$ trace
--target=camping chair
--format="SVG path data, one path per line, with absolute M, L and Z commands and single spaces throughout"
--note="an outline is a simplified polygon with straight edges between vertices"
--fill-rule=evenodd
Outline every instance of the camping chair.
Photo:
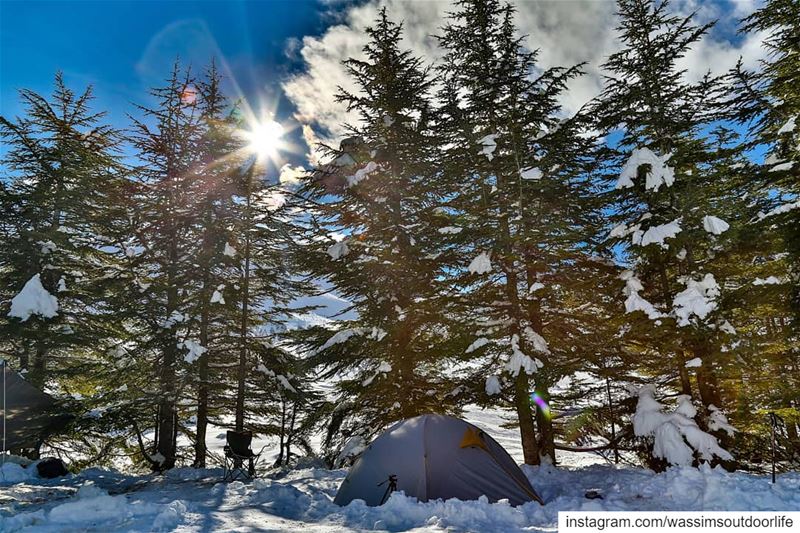
M 238 432 L 229 430 L 226 434 L 226 444 L 224 447 L 224 458 L 223 481 L 233 481 L 241 477 L 248 480 L 253 479 L 256 475 L 256 466 L 260 458 L 263 449 L 256 454 L 251 448 L 252 438 L 253 436 L 251 431 Z M 248 464 L 247 468 L 244 467 L 246 461 Z

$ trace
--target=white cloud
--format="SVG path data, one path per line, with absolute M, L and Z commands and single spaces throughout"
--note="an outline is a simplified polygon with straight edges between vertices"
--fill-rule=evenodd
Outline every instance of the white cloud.
M 285 164 L 280 170 L 279 182 L 282 184 L 292 185 L 301 181 L 307 174 L 307 170 L 303 167 L 299 165 L 295 167 L 289 164 Z
M 344 122 L 355 122 L 356 117 L 346 112 L 343 105 L 334 101 L 339 86 L 354 91 L 355 87 L 340 62 L 350 57 L 362 57 L 362 48 L 368 40 L 363 28 L 373 24 L 381 6 L 386 6 L 391 20 L 404 22 L 404 46 L 428 62 L 433 62 L 442 55 L 434 35 L 440 34 L 447 14 L 455 10 L 452 0 L 429 2 L 410 2 L 406 0 L 374 0 L 357 6 L 333 4 L 331 8 L 344 10 L 337 13 L 339 22 L 318 37 L 307 36 L 302 41 L 299 53 L 305 65 L 304 72 L 286 81 L 283 87 L 287 96 L 297 107 L 297 118 L 302 124 L 312 125 L 323 140 L 342 138 Z M 573 113 L 601 91 L 602 71 L 600 66 L 609 55 L 622 46 L 615 34 L 617 23 L 614 1 L 574 0 L 570 1 L 544 0 L 535 2 L 516 0 L 517 9 L 516 22 L 529 47 L 540 49 L 539 63 L 542 68 L 557 66 L 567 67 L 586 61 L 586 75 L 572 82 L 562 101 L 566 113 Z M 697 10 L 697 23 L 718 19 L 725 31 L 714 32 L 691 50 L 681 61 L 679 67 L 688 69 L 687 78 L 697 80 L 709 69 L 718 75 L 733 66 L 740 55 L 744 58 L 745 65 L 753 67 L 765 52 L 761 45 L 762 35 L 746 36 L 735 42 L 720 38 L 721 33 L 731 34 L 738 24 L 737 20 L 753 11 L 756 0 L 732 0 L 718 4 L 696 0 L 683 0 L 672 4 L 676 14 L 687 14 Z

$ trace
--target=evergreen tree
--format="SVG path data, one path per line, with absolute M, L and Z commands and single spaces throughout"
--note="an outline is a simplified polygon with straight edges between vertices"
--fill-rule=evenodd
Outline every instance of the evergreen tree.
M 55 90 L 49 99 L 29 90 L 22 90 L 20 94 L 27 115 L 14 121 L 0 116 L 0 133 L 9 149 L 2 163 L 4 175 L 0 187 L 0 204 L 3 214 L 0 224 L 0 299 L 3 303 L 0 315 L 0 349 L 17 357 L 19 366 L 30 382 L 40 388 L 49 386 L 63 393 L 78 392 L 70 378 L 93 376 L 98 372 L 98 357 L 106 343 L 117 332 L 116 316 L 105 295 L 117 284 L 117 271 L 111 248 L 108 223 L 116 217 L 114 198 L 122 176 L 117 150 L 119 136 L 112 128 L 102 123 L 103 114 L 91 111 L 92 89 L 77 94 L 65 85 L 62 74 L 55 77 Z M 93 392 L 93 379 L 83 379 L 81 392 Z
M 800 383 L 795 379 L 800 362 L 800 272 L 800 134 L 797 124 L 800 108 L 800 5 L 790 0 L 768 0 L 763 6 L 743 21 L 742 32 L 763 32 L 768 53 L 757 72 L 748 71 L 739 63 L 729 76 L 730 86 L 726 103 L 729 117 L 747 126 L 749 135 L 745 146 L 750 149 L 766 149 L 767 154 L 763 164 L 750 164 L 747 169 L 752 177 L 753 187 L 762 193 L 757 197 L 759 212 L 753 222 L 758 232 L 756 239 L 770 245 L 750 270 L 752 278 L 759 285 L 750 287 L 749 301 L 754 302 L 751 312 L 743 319 L 748 321 L 746 348 L 763 359 L 763 363 L 750 368 L 752 375 L 748 381 L 748 405 L 741 408 L 744 413 L 760 405 L 782 414 L 795 447 L 799 451 L 800 406 L 795 392 Z M 742 421 L 754 425 L 753 432 L 764 434 L 767 429 L 764 416 L 756 420 L 742 416 Z M 772 379 L 777 375 L 786 376 L 785 380 Z
M 396 420 L 428 412 L 447 412 L 453 409 L 452 384 L 442 363 L 452 339 L 448 310 L 440 307 L 438 278 L 442 267 L 438 254 L 442 237 L 440 222 L 436 138 L 432 129 L 430 95 L 433 80 L 421 61 L 400 48 L 403 26 L 392 23 L 383 9 L 374 26 L 366 29 L 371 41 L 364 47 L 365 60 L 348 59 L 344 64 L 360 90 L 356 94 L 341 90 L 337 99 L 359 115 L 360 123 L 349 126 L 352 136 L 342 141 L 340 151 L 331 151 L 332 163 L 318 170 L 305 188 L 310 198 L 318 202 L 311 225 L 314 234 L 309 245 L 308 269 L 318 278 L 333 285 L 340 295 L 352 302 L 357 319 L 344 321 L 339 332 L 315 331 L 307 345 L 313 351 L 312 362 L 322 368 L 322 377 L 341 375 L 337 388 L 339 406 L 334 414 L 328 441 L 333 446 L 341 435 L 357 434 L 365 439 Z
M 128 251 L 138 287 L 131 287 L 131 301 L 135 307 L 136 353 L 146 358 L 140 371 L 151 377 L 146 389 L 157 408 L 154 453 L 148 456 L 154 468 L 167 469 L 175 465 L 178 428 L 178 405 L 181 392 L 178 377 L 180 362 L 192 345 L 184 344 L 189 339 L 190 289 L 195 283 L 192 264 L 200 238 L 197 233 L 194 187 L 197 177 L 193 172 L 201 163 L 196 145 L 201 124 L 194 79 L 176 64 L 166 86 L 151 90 L 157 105 L 152 108 L 138 106 L 144 117 L 134 120 L 134 130 L 130 140 L 142 164 L 135 169 L 138 187 L 130 199 L 133 213 Z
M 620 136 L 611 144 L 620 163 L 614 202 L 608 207 L 614 226 L 609 233 L 609 243 L 620 247 L 630 268 L 622 274 L 625 312 L 634 313 L 624 342 L 633 348 L 642 370 L 659 380 L 665 377 L 684 393 L 698 398 L 706 408 L 705 417 L 725 405 L 720 380 L 736 367 L 730 347 L 737 334 L 734 315 L 743 305 L 739 294 L 731 289 L 750 284 L 744 266 L 758 253 L 759 243 L 747 222 L 755 215 L 754 202 L 745 199 L 749 193 L 759 197 L 743 170 L 748 165 L 734 131 L 720 120 L 721 79 L 708 75 L 694 83 L 688 81 L 676 63 L 712 26 L 694 26 L 691 16 L 683 18 L 670 15 L 668 3 L 645 0 L 622 0 L 618 2 L 623 49 L 611 55 L 604 66 L 608 73 L 606 86 L 594 109 L 604 133 Z M 691 382 L 691 372 L 696 375 L 696 394 Z
M 452 297 L 459 301 L 472 337 L 466 352 L 478 360 L 480 369 L 471 379 L 490 396 L 501 394 L 516 410 L 526 464 L 538 464 L 542 455 L 555 459 L 554 428 L 549 408 L 533 405 L 529 396 L 534 392 L 547 403 L 553 383 L 574 371 L 583 353 L 569 340 L 575 333 L 579 339 L 590 312 L 576 293 L 581 279 L 605 269 L 603 261 L 590 261 L 596 243 L 591 242 L 598 220 L 591 200 L 594 188 L 589 179 L 595 142 L 586 132 L 583 115 L 565 118 L 559 102 L 568 81 L 580 74 L 580 67 L 541 69 L 536 64 L 537 52 L 525 49 L 513 25 L 514 8 L 495 1 L 462 1 L 439 39 L 446 52 L 441 69 L 443 78 L 441 128 L 444 133 L 444 167 L 449 190 L 445 211 L 449 224 L 457 228 L 449 255 L 448 275 L 457 288 Z

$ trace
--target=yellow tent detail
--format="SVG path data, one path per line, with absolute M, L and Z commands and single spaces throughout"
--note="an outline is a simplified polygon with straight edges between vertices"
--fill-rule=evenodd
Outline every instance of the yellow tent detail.
M 460 443 L 460 448 L 473 447 L 473 446 L 478 447 L 488 452 L 489 451 L 485 444 L 481 438 L 479 430 L 473 429 L 475 428 L 468 427 L 465 432 Z

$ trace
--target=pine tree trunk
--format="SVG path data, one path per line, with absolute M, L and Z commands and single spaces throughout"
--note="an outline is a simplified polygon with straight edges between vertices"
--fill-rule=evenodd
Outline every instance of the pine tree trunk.
M 251 193 L 250 189 L 253 172 L 252 166 L 247 175 L 246 192 L 245 225 L 244 233 L 245 239 L 243 280 L 242 291 L 242 311 L 240 329 L 240 349 L 238 369 L 237 391 L 235 413 L 235 430 L 241 432 L 244 428 L 245 390 L 247 363 L 247 336 L 249 316 L 249 288 L 251 252 L 250 248 L 251 208 Z
M 209 337 L 208 333 L 210 316 L 209 286 L 210 282 L 210 259 L 213 243 L 211 236 L 211 223 L 210 208 L 207 206 L 206 210 L 202 257 L 203 276 L 202 289 L 200 294 L 201 308 L 199 339 L 200 344 L 207 349 L 198 359 L 198 383 L 197 388 L 198 402 L 196 418 L 196 433 L 194 466 L 200 468 L 205 467 L 207 450 L 206 445 L 206 440 L 208 421 L 209 381 Z
M 691 397 L 694 397 L 692 390 L 689 372 L 685 365 L 686 361 L 685 353 L 679 351 L 678 364 L 678 372 L 680 380 L 681 390 L 682 393 Z
M 161 363 L 160 373 L 159 424 L 156 451 L 163 456 L 163 461 L 160 466 L 159 470 L 166 470 L 171 468 L 175 465 L 176 453 L 174 438 L 176 413 L 175 402 L 175 366 L 177 359 L 177 345 L 172 328 L 168 328 L 163 335 L 163 357 Z M 166 317 L 171 316 L 178 308 L 178 295 L 176 269 L 178 254 L 176 239 L 172 238 L 169 245 L 169 265 L 167 269 L 167 290 Z M 175 231 L 169 231 L 168 234 L 174 235 Z
M 712 405 L 717 407 L 721 407 L 721 398 L 719 394 L 717 382 L 713 368 L 703 360 L 702 366 L 698 367 L 696 375 L 697 379 L 699 392 L 701 401 L 705 407 Z
M 707 345 L 702 341 L 695 346 L 694 354 L 701 359 L 701 364 L 696 370 L 696 376 L 701 403 L 706 407 L 713 405 L 719 408 L 722 408 L 716 375 L 710 360 L 711 357 Z
M 530 465 L 536 465 L 540 464 L 540 457 L 535 428 L 533 414 L 529 398 L 529 380 L 527 374 L 522 370 L 515 379 L 514 403 L 519 424 L 523 453 L 524 463 Z
M 286 403 L 284 398 L 281 398 L 281 419 L 279 435 L 279 453 L 277 458 L 273 466 L 279 466 L 283 465 L 285 436 L 286 420 Z
M 552 421 L 552 418 L 540 408 L 536 408 L 536 417 L 539 439 L 539 454 L 543 457 L 549 457 L 552 464 L 556 464 L 555 447 L 554 441 L 555 439 Z M 544 401 L 549 403 L 550 398 L 547 383 L 537 383 L 536 390 L 539 395 Z

